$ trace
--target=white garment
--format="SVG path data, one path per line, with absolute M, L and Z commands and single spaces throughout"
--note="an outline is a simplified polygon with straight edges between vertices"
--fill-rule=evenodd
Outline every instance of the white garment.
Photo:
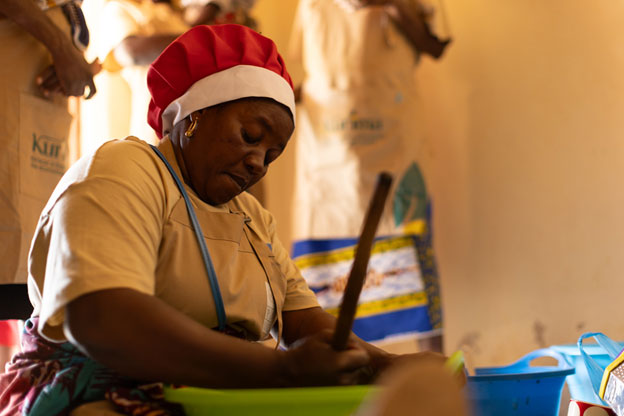
M 399 32 L 382 7 L 347 8 L 333 0 L 301 0 L 294 27 L 291 48 L 291 64 L 301 63 L 305 77 L 302 90 L 302 103 L 298 109 L 296 148 L 295 212 L 293 229 L 295 239 L 354 237 L 358 235 L 379 171 L 387 171 L 393 174 L 395 181 L 378 233 L 387 234 L 397 231 L 393 215 L 392 197 L 403 174 L 418 156 L 409 149 L 417 149 L 422 139 L 414 74 L 418 56 L 408 42 Z M 297 77 L 297 67 L 292 73 Z

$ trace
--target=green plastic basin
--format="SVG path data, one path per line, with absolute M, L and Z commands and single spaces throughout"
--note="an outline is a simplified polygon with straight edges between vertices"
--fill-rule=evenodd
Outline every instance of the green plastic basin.
M 334 387 L 287 388 L 277 389 L 252 389 L 218 390 L 189 387 L 177 388 L 165 388 L 165 400 L 182 404 L 187 416 L 252 415 L 278 416 L 283 415 L 312 416 L 347 416 L 352 414 L 358 407 L 366 396 L 379 388 L 372 386 L 338 386 Z

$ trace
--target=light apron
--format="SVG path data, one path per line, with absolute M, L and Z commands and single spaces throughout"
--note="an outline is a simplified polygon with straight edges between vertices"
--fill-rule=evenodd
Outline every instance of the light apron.
M 35 83 L 36 76 L 52 62 L 48 52 L 41 44 L 10 20 L 5 18 L 0 20 L 0 54 L 3 58 L 3 64 L 0 68 L 0 265 L 0 283 L 25 283 L 27 275 L 27 257 L 30 244 L 40 213 L 56 184 L 68 166 L 68 139 L 71 117 L 67 111 L 67 99 L 57 96 L 50 100 L 42 98 Z M 61 10 L 58 6 L 45 12 L 58 26 L 69 33 L 69 27 Z
M 269 245 L 260 238 L 253 228 L 250 218 L 243 213 L 231 210 L 215 212 L 205 210 L 195 209 L 180 179 L 164 156 L 153 146 L 154 150 L 166 165 L 184 199 L 176 204 L 171 215 L 172 220 L 186 224 L 194 230 L 199 249 L 202 253 L 202 265 L 193 266 L 189 263 L 190 268 L 196 270 L 205 269 L 205 277 L 198 281 L 197 291 L 188 294 L 186 313 L 192 316 L 202 316 L 200 320 L 209 326 L 229 334 L 253 341 L 265 339 L 276 322 L 278 338 L 282 335 L 282 313 L 286 290 L 286 280 L 277 263 Z M 189 262 L 200 261 L 196 256 L 187 256 Z M 212 293 L 212 301 L 204 298 L 207 292 Z M 163 242 L 163 251 L 167 251 L 168 242 Z M 166 287 L 161 287 L 160 292 L 166 292 Z
M 417 57 L 381 7 L 367 7 L 349 13 L 332 0 L 304 2 L 307 11 L 298 17 L 304 20 L 302 59 L 307 75 L 302 91 L 302 101 L 298 108 L 296 139 L 293 143 L 296 147 L 295 206 L 293 220 L 294 240 L 357 237 L 378 175 L 379 171 L 387 171 L 394 176 L 394 186 L 379 227 L 380 235 L 401 232 L 401 225 L 414 219 L 407 211 L 414 211 L 419 203 L 421 212 L 427 201 L 415 199 L 424 192 L 424 182 L 409 184 L 410 201 L 401 208 L 397 195 L 402 180 L 414 165 L 418 165 L 423 137 L 414 74 Z
M 432 250 L 429 223 L 429 201 L 420 164 L 423 157 L 424 137 L 414 71 L 418 58 L 406 39 L 401 35 L 382 7 L 366 7 L 350 10 L 337 0 L 300 0 L 295 30 L 300 27 L 301 58 L 307 77 L 303 84 L 302 99 L 297 111 L 295 194 L 293 216 L 294 241 L 293 258 L 322 306 L 330 313 L 337 313 L 352 262 L 357 241 L 379 171 L 385 171 L 393 175 L 394 181 L 377 233 L 381 238 L 374 244 L 353 328 L 356 334 L 368 342 L 399 336 L 429 336 L 441 332 L 441 315 L 438 279 Z

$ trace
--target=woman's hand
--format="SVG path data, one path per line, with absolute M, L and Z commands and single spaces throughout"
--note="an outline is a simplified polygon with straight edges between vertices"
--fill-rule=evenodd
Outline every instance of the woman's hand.
M 285 352 L 286 371 L 291 383 L 296 386 L 337 385 L 352 385 L 361 383 L 362 374 L 370 363 L 370 357 L 368 353 L 354 337 L 349 341 L 347 349 L 343 351 L 335 351 L 331 345 L 333 330 L 326 329 L 296 342 Z
M 342 384 L 366 384 L 371 382 L 377 375 L 381 371 L 387 367 L 395 356 L 362 340 L 352 333 L 350 337 L 347 350 L 340 352 L 334 351 L 331 346 L 331 340 L 336 324 L 336 318 L 319 307 L 283 312 L 284 328 L 283 336 L 285 344 L 289 345 L 291 349 L 297 349 L 303 346 L 301 342 L 311 342 L 315 340 L 324 344 L 320 353 L 326 353 L 337 357 L 349 353 L 346 357 L 353 357 L 353 351 L 364 351 L 368 357 L 367 362 L 351 362 L 360 365 L 350 367 L 350 370 L 346 370 L 342 376 L 345 380 Z M 308 366 L 316 366 L 320 364 L 309 360 L 301 364 Z M 301 355 L 305 361 L 307 356 Z M 336 384 L 335 381 L 329 384 Z

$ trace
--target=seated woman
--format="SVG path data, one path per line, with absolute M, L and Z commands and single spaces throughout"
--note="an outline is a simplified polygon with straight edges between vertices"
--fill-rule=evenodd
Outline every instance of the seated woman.
M 134 137 L 108 142 L 73 165 L 59 183 L 41 215 L 30 252 L 28 285 L 34 312 L 25 329 L 23 351 L 15 357 L 0 380 L 0 414 L 50 415 L 65 414 L 83 404 L 108 399 L 125 411 L 140 409 L 167 413 L 158 403 L 142 403 L 140 386 L 154 381 L 217 388 L 235 388 L 355 384 L 386 366 L 395 357 L 352 336 L 348 350 L 335 352 L 330 345 L 335 319 L 321 309 L 276 235 L 274 218 L 245 190 L 265 176 L 268 166 L 283 152 L 293 131 L 295 106 L 291 80 L 273 42 L 246 27 L 236 25 L 196 26 L 174 41 L 151 65 L 147 80 L 152 97 L 147 120 L 162 140 L 155 148 Z M 253 341 L 265 340 L 272 333 L 287 349 L 272 349 Z

